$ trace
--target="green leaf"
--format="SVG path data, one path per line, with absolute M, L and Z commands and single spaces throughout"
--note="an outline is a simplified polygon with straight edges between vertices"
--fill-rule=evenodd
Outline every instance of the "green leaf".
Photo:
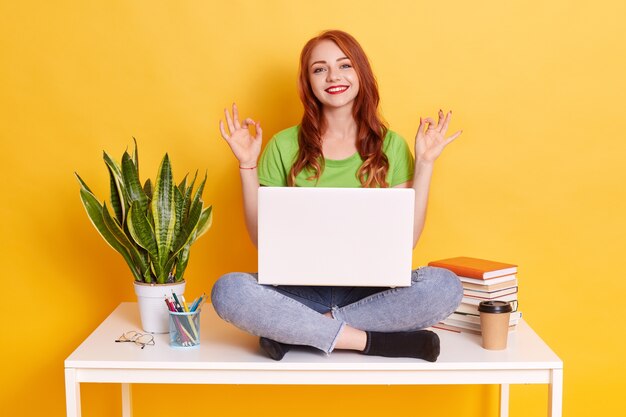
M 175 280 L 180 281 L 182 280 L 189 261 L 189 254 L 191 250 L 191 245 L 210 229 L 213 222 L 213 206 L 209 206 L 203 210 L 192 236 L 178 253 L 176 257 L 176 271 Z
M 193 235 L 200 219 L 202 212 L 203 203 L 201 196 L 207 178 L 206 174 L 195 193 L 189 209 L 189 212 L 187 217 L 183 223 L 183 228 L 179 237 L 175 245 L 175 253 L 181 250 L 189 241 L 193 239 Z
M 133 136 L 134 150 L 123 154 L 121 164 L 116 163 L 106 152 L 103 153 L 109 176 L 112 213 L 106 203 L 101 206 L 87 185 L 77 173 L 76 176 L 81 186 L 81 199 L 91 221 L 108 244 L 123 255 L 137 281 L 165 283 L 168 279 L 168 275 L 175 273 L 174 277 L 177 281 L 181 279 L 188 264 L 190 246 L 212 226 L 212 207 L 203 209 L 202 193 L 207 179 L 207 173 L 198 187 L 194 190 L 198 174 L 197 170 L 192 181 L 187 174 L 178 186 L 174 183 L 171 165 L 168 154 L 164 156 L 155 181 L 147 180 L 142 187 L 140 182 L 138 148 L 137 141 Z
M 151 180 L 149 179 L 148 178 L 144 184 L 143 189 L 145 193 L 149 200 L 152 200 L 153 193 L 153 189 Z
M 134 145 L 134 157 L 133 161 L 137 170 L 138 173 L 139 171 L 139 165 L 138 148 L 137 141 L 135 137 L 133 137 Z
M 184 273 L 187 267 L 189 259 L 191 245 L 211 227 L 212 221 L 212 205 L 203 210 L 201 214 L 192 236 L 178 253 L 177 256 L 177 260 L 175 278 L 176 281 L 180 281 L 183 279 Z
M 202 213 L 202 200 L 192 203 L 190 211 L 189 216 L 186 222 L 184 222 L 180 233 L 174 246 L 172 256 L 176 256 L 177 253 L 186 245 L 190 242 L 197 227 Z
M 113 160 L 107 152 L 103 150 L 103 158 L 107 167 L 110 177 L 111 202 L 113 209 L 120 224 L 124 225 L 126 214 L 130 206 L 129 197 L 124 185 L 124 182 L 121 169 L 117 162 Z
M 198 238 L 205 234 L 208 231 L 212 224 L 213 216 L 212 209 L 212 205 L 203 210 L 201 215 L 191 243 L 195 242 Z
M 108 171 L 110 175 L 110 199 L 112 207 L 118 222 L 122 225 L 124 223 L 126 207 L 125 208 L 124 198 L 120 191 L 120 185 L 114 174 L 108 166 L 107 167 Z
M 142 277 L 138 268 L 135 264 L 128 250 L 121 244 L 118 241 L 108 229 L 103 219 L 103 207 L 92 193 L 87 188 L 81 187 L 80 194 L 83 205 L 91 222 L 102 237 L 112 248 L 121 254 L 129 266 L 132 273 L 136 281 L 142 281 Z
M 183 192 L 184 198 L 183 219 L 183 221 L 186 221 L 188 217 L 189 211 L 191 204 L 191 198 L 192 192 L 195 182 L 196 181 L 198 172 L 196 171 L 195 175 L 188 188 Z
M 183 195 L 178 187 L 175 187 L 174 190 L 175 210 L 176 222 L 174 230 L 173 242 L 176 242 L 180 233 L 184 219 L 183 217 L 184 203 L 184 199 Z
M 148 283 L 152 283 L 153 282 L 155 278 L 155 274 L 152 270 L 151 263 L 150 266 L 145 272 L 144 275 L 144 282 Z
M 123 178 L 122 171 L 119 164 L 114 160 L 111 158 L 109 154 L 105 151 L 103 151 L 103 158 L 107 166 L 113 173 L 117 179 L 121 182 L 123 182 Z
M 152 202 L 152 212 L 154 220 L 154 228 L 159 258 L 159 265 L 163 269 L 168 260 L 170 252 L 173 246 L 174 232 L 176 224 L 176 216 L 173 177 L 168 155 L 166 154 L 161 163 L 157 177 Z
M 183 279 L 185 270 L 186 270 L 188 264 L 191 244 L 187 245 L 178 253 L 176 266 L 175 281 L 180 281 Z
M 160 267 L 157 244 L 152 227 L 145 215 L 142 211 L 139 202 L 134 201 L 130 208 L 127 221 L 129 232 L 136 243 L 147 251 L 149 255 L 155 274 L 158 278 L 162 271 Z
M 139 175 L 137 169 L 130 156 L 126 151 L 122 158 L 122 169 L 123 183 L 128 194 L 130 206 L 134 202 L 138 202 L 141 211 L 145 213 L 148 205 L 148 198 L 143 190 L 139 180 Z
M 170 275 L 173 273 L 175 264 L 177 258 L 175 257 L 171 257 L 164 266 L 163 275 L 162 273 L 163 276 L 160 281 L 157 282 L 162 283 L 170 282 Z
M 104 223 L 111 233 L 117 240 L 121 244 L 125 247 L 130 254 L 135 264 L 139 269 L 141 275 L 145 277 L 145 272 L 150 270 L 149 261 L 146 259 L 148 255 L 146 251 L 140 247 L 133 241 L 126 235 L 120 225 L 110 214 L 105 203 L 102 211 L 102 215 Z
M 188 177 L 188 173 L 183 179 L 179 185 L 178 186 L 179 191 L 184 195 L 185 194 L 186 186 L 186 182 Z
M 177 254 L 176 257 L 176 270 L 175 281 L 181 281 L 189 262 L 189 255 L 191 247 L 196 240 L 210 229 L 213 222 L 213 206 L 209 206 L 203 210 L 193 231 L 191 236 Z
M 147 218 L 153 230 L 154 230 L 155 225 L 153 216 L 152 205 L 154 203 L 150 202 L 147 210 L 146 211 Z
M 199 201 L 202 197 L 202 195 L 207 178 L 207 175 L 205 171 L 205 175 L 204 178 L 198 187 L 194 195 L 193 201 Z
M 93 193 L 91 190 L 79 175 L 75 172 L 75 175 L 81 187 L 90 193 L 93 194 Z

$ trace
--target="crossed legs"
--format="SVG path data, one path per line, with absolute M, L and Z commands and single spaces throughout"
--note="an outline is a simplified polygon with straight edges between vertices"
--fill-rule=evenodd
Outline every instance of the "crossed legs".
M 212 301 L 217 314 L 228 322 L 252 334 L 286 345 L 309 345 L 328 353 L 335 349 L 348 349 L 386 356 L 407 356 L 406 349 L 389 349 L 393 345 L 404 344 L 431 345 L 435 343 L 432 335 L 423 341 L 426 333 L 417 331 L 434 324 L 451 314 L 457 307 L 462 296 L 462 288 L 457 277 L 445 269 L 426 267 L 413 271 L 411 286 L 400 288 L 288 287 L 259 285 L 254 274 L 238 273 L 227 274 L 217 281 L 212 292 Z

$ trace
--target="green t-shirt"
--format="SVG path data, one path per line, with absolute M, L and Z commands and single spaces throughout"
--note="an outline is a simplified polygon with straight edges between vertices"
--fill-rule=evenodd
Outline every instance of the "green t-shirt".
M 293 126 L 278 133 L 268 142 L 261 156 L 258 166 L 259 184 L 267 186 L 287 186 L 287 178 L 298 153 L 298 134 L 299 126 Z M 304 169 L 296 176 L 296 186 L 305 187 L 333 187 L 360 188 L 361 184 L 357 176 L 357 172 L 363 161 L 357 152 L 346 159 L 338 160 L 325 159 L 325 167 L 318 181 L 306 179 L 311 176 L 310 170 Z M 383 151 L 389 160 L 389 168 L 386 179 L 390 187 L 396 186 L 412 179 L 414 170 L 414 161 L 407 144 L 404 139 L 394 132 L 389 130 L 384 140 Z

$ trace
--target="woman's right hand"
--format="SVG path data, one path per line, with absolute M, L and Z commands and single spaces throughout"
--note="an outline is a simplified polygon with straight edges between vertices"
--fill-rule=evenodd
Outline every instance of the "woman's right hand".
M 252 118 L 248 118 L 241 122 L 239 120 L 238 107 L 233 102 L 232 111 L 232 118 L 227 108 L 224 110 L 228 131 L 228 133 L 225 128 L 224 123 L 221 119 L 219 124 L 221 135 L 228 144 L 236 157 L 243 168 L 256 167 L 261 150 L 262 140 L 262 130 L 259 122 L 255 122 Z M 250 126 L 254 126 L 256 135 L 252 136 L 249 129 Z

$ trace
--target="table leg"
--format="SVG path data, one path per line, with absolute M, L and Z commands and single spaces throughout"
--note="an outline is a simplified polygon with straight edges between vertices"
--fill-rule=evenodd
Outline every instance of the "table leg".
M 548 415 L 551 417 L 562 417 L 562 408 L 563 386 L 563 369 L 553 369 L 551 372 L 551 381 L 549 387 L 549 406 Z
M 508 417 L 509 415 L 509 384 L 500 384 L 500 412 L 499 416 L 502 417 Z
M 121 383 L 122 395 L 122 417 L 132 417 L 132 397 L 131 384 L 127 383 Z
M 76 370 L 67 368 L 65 370 L 65 378 L 66 400 L 66 409 L 67 417 L 81 417 L 80 383 L 76 380 Z

